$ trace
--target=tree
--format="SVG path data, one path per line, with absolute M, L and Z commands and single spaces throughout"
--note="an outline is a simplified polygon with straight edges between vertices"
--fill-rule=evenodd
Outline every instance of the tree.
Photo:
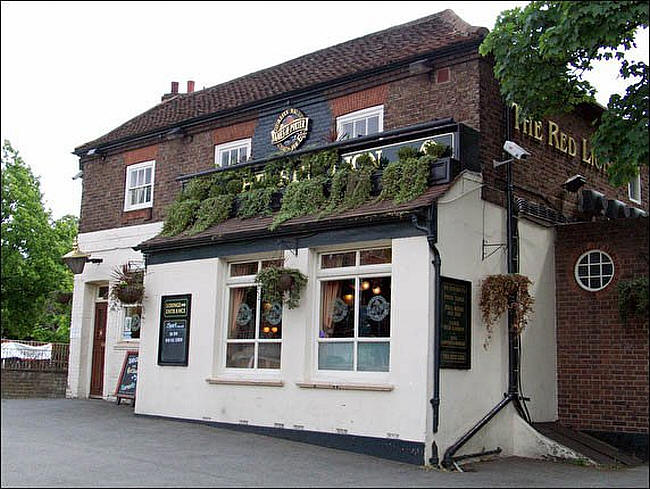
M 60 303 L 61 293 L 72 291 L 72 274 L 61 261 L 61 256 L 72 248 L 73 240 L 77 232 L 77 217 L 65 216 L 53 222 L 49 211 L 44 209 L 39 181 L 9 142 L 5 141 L 2 149 L 1 206 L 1 280 L 0 299 L 2 336 L 17 339 L 34 339 L 67 341 L 70 305 Z
M 494 55 L 494 72 L 507 103 L 518 102 L 526 117 L 538 118 L 571 111 L 580 102 L 594 102 L 595 89 L 583 77 L 597 60 L 617 60 L 620 64 L 619 75 L 630 83 L 624 96 L 613 94 L 592 138 L 592 144 L 599 159 L 610 162 L 609 171 L 610 182 L 616 186 L 624 184 L 639 173 L 641 167 L 648 165 L 648 82 L 647 65 L 643 62 L 626 59 L 626 52 L 634 45 L 634 34 L 638 28 L 648 28 L 648 1 L 616 1 L 567 2 L 532 1 L 527 7 L 503 11 L 498 18 L 495 27 L 485 39 L 480 48 L 481 55 Z

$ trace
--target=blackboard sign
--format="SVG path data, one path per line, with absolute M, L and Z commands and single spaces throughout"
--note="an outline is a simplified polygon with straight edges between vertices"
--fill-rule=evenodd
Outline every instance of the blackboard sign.
M 161 310 L 159 340 L 158 365 L 188 366 L 189 332 L 191 304 L 191 294 L 184 295 L 166 296 L 162 296 L 161 301 Z
M 471 282 L 464 281 L 445 277 L 441 277 L 442 307 L 442 317 L 440 351 L 441 368 L 471 369 Z
M 135 399 L 137 382 L 138 358 L 138 351 L 127 351 L 124 360 L 121 372 L 118 380 L 118 384 L 115 393 L 116 394 L 118 406 L 122 398 Z

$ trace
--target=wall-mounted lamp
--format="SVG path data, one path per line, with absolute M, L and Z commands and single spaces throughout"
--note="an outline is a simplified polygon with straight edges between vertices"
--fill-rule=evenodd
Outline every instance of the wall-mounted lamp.
M 568 179 L 562 184 L 562 188 L 563 188 L 569 192 L 577 192 L 586 182 L 585 177 L 579 174 L 576 174 Z
M 80 251 L 78 244 L 78 240 L 75 238 L 72 250 L 62 257 L 63 262 L 66 264 L 75 275 L 82 273 L 86 262 L 97 263 L 102 263 L 104 259 L 98 258 L 90 258 L 91 255 Z

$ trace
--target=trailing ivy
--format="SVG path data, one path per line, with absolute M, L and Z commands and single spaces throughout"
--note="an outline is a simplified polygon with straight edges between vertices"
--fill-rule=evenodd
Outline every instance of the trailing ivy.
M 173 236 L 181 233 L 194 223 L 196 211 L 199 207 L 201 203 L 197 200 L 182 200 L 180 199 L 173 202 L 167 209 L 167 214 L 161 234 L 165 236 Z
M 325 183 L 325 178 L 321 176 L 310 179 L 293 181 L 287 186 L 283 196 L 281 209 L 275 217 L 269 229 L 274 230 L 282 223 L 293 218 L 319 212 L 326 202 L 323 188 Z
M 270 207 L 273 194 L 276 190 L 272 187 L 261 188 L 256 188 L 238 195 L 239 207 L 237 214 L 240 217 L 244 219 L 256 216 L 267 216 L 271 214 L 271 209 Z
M 191 235 L 199 233 L 212 226 L 220 223 L 226 220 L 230 215 L 234 199 L 234 195 L 228 194 L 223 195 L 219 195 L 205 199 L 198 208 L 197 217 L 193 225 L 187 233 Z
M 627 324 L 629 316 L 637 316 L 647 319 L 649 310 L 648 283 L 648 276 L 643 276 L 632 279 L 622 280 L 617 284 L 619 314 L 624 324 Z
M 295 309 L 299 304 L 301 291 L 305 286 L 308 280 L 306 276 L 296 269 L 272 266 L 261 269 L 256 276 L 255 282 L 261 285 L 263 293 L 264 300 L 273 303 L 280 303 L 285 302 L 289 309 Z

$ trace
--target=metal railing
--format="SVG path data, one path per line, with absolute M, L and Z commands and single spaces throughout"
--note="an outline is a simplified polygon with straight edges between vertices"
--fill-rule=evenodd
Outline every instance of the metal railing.
M 2 339 L 2 357 L 1 368 L 4 369 L 36 371 L 67 371 L 68 365 L 69 345 L 64 343 L 53 343 L 22 340 Z

